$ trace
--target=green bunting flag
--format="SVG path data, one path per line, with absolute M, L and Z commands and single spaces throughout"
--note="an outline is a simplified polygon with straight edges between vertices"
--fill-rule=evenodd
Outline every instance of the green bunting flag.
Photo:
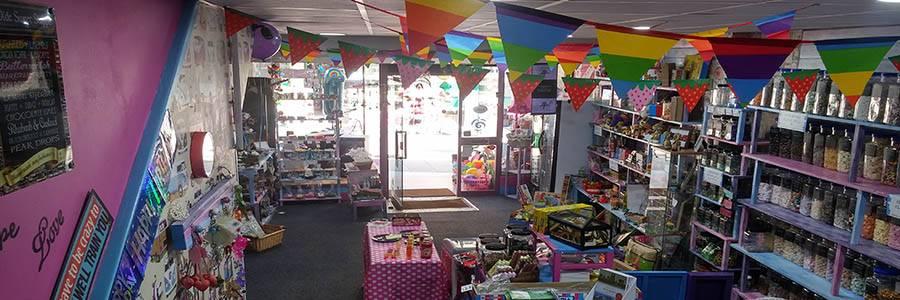
M 644 30 L 635 30 L 628 28 L 613 26 L 597 26 L 597 38 L 602 62 L 610 78 L 617 95 L 621 98 L 628 98 L 629 91 L 633 89 L 646 73 L 652 67 L 664 56 L 667 51 L 677 43 L 680 37 L 667 33 Z
M 508 4 L 501 2 L 493 2 L 496 11 L 497 21 L 507 61 L 509 72 L 509 78 L 513 81 L 523 74 L 546 54 L 552 51 L 554 47 L 563 41 L 579 27 L 583 24 L 583 20 L 530 8 Z
M 815 45 L 830 77 L 837 85 L 850 104 L 854 106 L 865 88 L 871 76 L 884 58 L 886 54 L 900 37 L 871 37 L 869 38 L 859 38 L 816 41 Z
M 485 37 L 483 36 L 457 31 L 450 31 L 445 36 L 445 40 L 450 51 L 450 54 L 453 66 L 458 66 L 470 56 L 484 41 Z

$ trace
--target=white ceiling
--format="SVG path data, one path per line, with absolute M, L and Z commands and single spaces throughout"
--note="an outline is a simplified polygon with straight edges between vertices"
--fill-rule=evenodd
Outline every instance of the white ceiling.
M 741 0 L 563 0 L 556 1 L 537 0 L 506 0 L 502 2 L 535 8 L 597 22 L 634 26 L 657 26 L 653 29 L 685 33 L 700 31 L 743 22 L 803 7 L 815 3 L 820 4 L 800 11 L 795 20 L 794 29 L 812 29 L 891 25 L 900 24 L 900 3 L 886 3 L 875 0 L 765 0 L 761 1 Z M 396 17 L 371 9 L 360 10 L 355 3 L 348 0 L 207 0 L 213 3 L 233 8 L 269 21 L 282 29 L 287 26 L 315 33 L 332 32 L 354 35 L 396 36 L 393 32 L 377 26 L 386 26 L 395 30 L 400 30 L 399 21 Z M 488 4 L 456 29 L 484 35 L 498 35 L 493 4 Z M 404 16 L 404 0 L 364 0 L 364 2 Z M 589 26 L 582 26 L 575 34 L 575 38 L 594 38 L 594 31 Z M 370 32 L 360 14 L 366 14 L 372 23 Z M 755 31 L 755 26 L 743 26 L 735 31 Z

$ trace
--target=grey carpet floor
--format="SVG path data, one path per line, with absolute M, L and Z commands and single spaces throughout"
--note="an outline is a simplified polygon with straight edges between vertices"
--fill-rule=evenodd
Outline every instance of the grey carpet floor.
M 246 253 L 247 299 L 328 299 L 347 300 L 362 299 L 363 265 L 363 227 L 366 221 L 378 215 L 374 209 L 361 209 L 359 221 L 352 220 L 352 212 L 350 207 L 332 202 L 313 202 L 284 206 L 281 210 L 286 214 L 273 217 L 272 223 L 287 226 L 286 234 L 282 245 L 262 253 Z M 516 200 L 498 196 L 466 197 L 480 209 L 476 212 L 430 213 L 421 214 L 436 241 L 449 237 L 473 237 L 486 232 L 501 232 L 511 212 L 520 206 Z

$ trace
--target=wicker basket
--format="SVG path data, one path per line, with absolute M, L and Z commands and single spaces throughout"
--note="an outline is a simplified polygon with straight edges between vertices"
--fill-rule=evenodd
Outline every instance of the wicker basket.
M 279 245 L 283 242 L 285 227 L 281 225 L 277 225 L 263 224 L 262 227 L 264 232 L 266 233 L 264 237 L 258 239 L 254 238 L 250 238 L 249 248 L 255 252 L 261 252 Z

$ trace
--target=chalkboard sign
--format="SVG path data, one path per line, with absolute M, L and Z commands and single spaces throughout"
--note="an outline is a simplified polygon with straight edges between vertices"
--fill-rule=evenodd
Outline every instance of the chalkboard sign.
M 0 3 L 0 196 L 68 171 L 73 167 L 63 88 L 61 65 L 55 26 L 55 17 L 51 8 L 13 3 Z

